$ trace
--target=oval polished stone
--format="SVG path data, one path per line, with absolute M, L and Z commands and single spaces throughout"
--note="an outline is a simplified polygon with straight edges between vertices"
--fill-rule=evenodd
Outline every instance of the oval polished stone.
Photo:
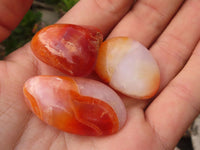
M 102 43 L 97 60 L 96 67 L 96 71 L 99 76 L 113 88 L 118 91 L 128 96 L 139 99 L 146 99 L 150 98 L 154 96 L 159 87 L 160 81 L 160 75 L 159 68 L 156 62 L 149 51 L 142 44 L 127 37 L 115 37 L 117 38 L 112 38 Z
M 32 111 L 42 120 L 48 124 L 53 126 L 59 129 L 64 131 L 81 135 L 85 135 L 96 136 L 112 134 L 117 132 L 124 124 L 127 118 L 126 111 L 125 107 L 119 96 L 110 88 L 104 84 L 94 80 L 78 78 L 74 78 L 59 76 L 38 76 L 31 78 L 25 83 L 24 88 L 24 94 L 26 98 L 26 102 Z
M 55 24 L 44 28 L 37 33 L 33 38 L 31 42 L 31 47 L 34 54 L 38 58 L 45 63 L 49 65 L 58 69 L 63 72 L 73 76 L 85 76 L 89 74 L 94 68 L 96 60 L 99 47 L 103 39 L 103 36 L 99 30 L 95 28 L 91 27 L 85 27 L 69 24 Z

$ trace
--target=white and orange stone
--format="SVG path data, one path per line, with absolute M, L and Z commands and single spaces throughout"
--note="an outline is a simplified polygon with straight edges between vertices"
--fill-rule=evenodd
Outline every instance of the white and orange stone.
M 127 37 L 117 37 L 109 39 L 102 43 L 99 52 L 96 65 L 96 71 L 99 76 L 113 88 L 118 91 L 128 96 L 139 99 L 147 99 L 153 97 L 157 91 L 159 87 L 160 81 L 160 73 L 159 68 L 156 62 L 150 52 L 142 44 Z
M 110 88 L 104 84 L 100 82 L 94 80 L 83 78 L 75 78 L 60 76 L 47 76 L 42 75 L 33 77 L 26 81 L 23 89 L 25 97 L 25 101 L 33 113 L 43 121 L 52 126 L 63 131 L 75 134 L 91 136 L 97 136 L 108 135 L 113 134 L 119 131 L 124 125 L 127 119 L 127 113 L 124 104 L 119 96 Z

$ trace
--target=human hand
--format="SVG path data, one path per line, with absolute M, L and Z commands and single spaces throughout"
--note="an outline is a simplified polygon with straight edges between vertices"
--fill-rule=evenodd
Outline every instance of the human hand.
M 144 150 L 148 149 L 152 150 L 173 149 L 185 131 L 199 113 L 200 103 L 200 83 L 200 58 L 200 14 L 198 13 L 200 9 L 200 0 L 194 0 L 187 1 L 179 0 L 170 0 L 166 1 L 160 0 L 138 0 L 135 5 L 133 0 L 118 0 L 114 1 L 104 0 L 87 0 L 81 1 L 62 18 L 59 21 L 59 23 L 71 23 L 75 24 L 96 26 L 102 31 L 105 37 L 127 36 L 139 41 L 144 45 L 149 48 L 152 54 L 157 61 L 159 65 L 161 73 L 161 83 L 160 92 L 156 98 L 151 102 L 134 100 L 124 96 L 122 97 L 127 107 L 128 115 L 128 119 L 124 127 L 117 133 L 113 135 L 100 137 L 89 137 L 76 135 L 63 132 L 47 125 L 30 112 L 25 103 L 22 88 L 25 81 L 32 76 L 44 74 L 55 75 L 64 75 L 56 70 L 39 61 L 34 57 L 28 44 L 6 57 L 5 60 L 0 62 L 0 130 L 0 148 L 5 150 L 14 149 L 67 149 L 71 150 L 78 149 L 100 149 L 105 150 L 109 149 L 120 150 L 130 150 L 139 149 Z M 5 16 L 0 16 L 0 22 L 4 27 L 10 18 L 4 22 Z M 20 8 L 25 8 L 22 0 L 16 4 Z M 2 39 L 6 37 L 5 32 L 0 32 Z M 6 1 L 10 7 L 14 4 L 10 1 Z M 19 20 L 8 23 L 15 24 Z M 22 17 L 23 12 L 22 10 L 20 17 Z M 130 8 L 133 3 L 133 8 Z M 5 2 L 1 0 L 0 3 Z

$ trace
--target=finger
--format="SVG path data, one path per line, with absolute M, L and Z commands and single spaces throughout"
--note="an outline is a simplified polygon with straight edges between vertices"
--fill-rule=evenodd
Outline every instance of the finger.
M 177 1 L 171 0 L 164 1 L 162 0 L 139 0 L 137 2 L 132 9 L 122 20 L 114 29 L 115 30 L 111 33 L 110 37 L 119 36 L 127 36 L 132 38 L 140 42 L 146 46 L 149 47 L 153 42 L 161 33 L 168 24 L 171 19 L 184 1 L 182 0 L 175 0 Z
M 163 91 L 148 108 L 146 111 L 146 117 L 149 122 L 154 129 L 157 134 L 168 149 L 172 149 L 171 146 L 175 146 L 178 141 L 184 133 L 185 131 L 195 118 L 200 112 L 200 73 L 200 40 L 198 45 L 192 55 L 187 64 L 182 71 L 178 74 L 176 78 L 170 82 L 168 86 Z
M 13 0 L 0 0 L 0 42 L 7 38 L 10 34 L 13 29 L 17 26 L 22 19 L 23 17 L 30 7 L 32 3 L 32 0 L 17 0 L 19 1 Z
M 59 23 L 68 23 L 86 25 L 94 26 L 100 29 L 103 33 L 106 36 L 110 31 L 116 24 L 126 13 L 134 3 L 134 0 L 86 0 L 82 1 L 79 1 L 64 17 L 59 20 Z
M 140 42 L 147 47 L 150 47 L 154 41 L 162 32 L 169 23 L 172 18 L 178 10 L 184 1 L 182 0 L 176 0 L 178 1 L 170 0 L 166 1 L 158 0 L 139 0 L 141 1 L 137 1 L 132 10 L 127 13 L 126 15 L 119 23 L 114 29 L 109 36 L 110 39 L 110 37 L 121 36 L 127 36 L 132 38 Z M 147 101 L 143 101 L 143 105 L 141 105 L 142 110 L 143 109 L 147 106 L 148 102 Z
M 159 38 L 155 44 L 150 49 L 153 55 L 156 59 L 159 65 L 161 74 L 161 88 L 162 88 L 181 70 L 190 56 L 200 38 L 200 12 L 199 14 L 200 6 L 200 1 L 196 0 L 192 0 L 194 1 L 186 1 L 182 8 L 181 9 L 172 21 L 164 32 Z

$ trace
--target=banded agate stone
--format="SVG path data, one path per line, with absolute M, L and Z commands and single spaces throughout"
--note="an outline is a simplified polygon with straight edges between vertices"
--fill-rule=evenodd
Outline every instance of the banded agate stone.
M 159 87 L 160 81 L 160 75 L 159 68 L 156 62 L 149 51 L 142 44 L 127 37 L 115 37 L 117 38 L 112 38 L 102 43 L 99 52 L 96 65 L 96 71 L 102 80 L 108 83 L 111 87 L 120 92 L 128 96 L 139 99 L 146 99 L 150 98 L 154 96 Z
M 125 107 L 119 96 L 110 88 L 104 84 L 94 80 L 88 79 L 78 78 L 74 78 L 59 76 L 38 76 L 28 79 L 24 85 L 24 94 L 26 98 L 26 102 L 32 111 L 34 113 L 42 120 L 48 124 L 53 126 L 61 130 L 71 133 L 82 135 L 96 136 L 107 135 L 115 133 L 123 126 L 127 118 L 126 111 Z

